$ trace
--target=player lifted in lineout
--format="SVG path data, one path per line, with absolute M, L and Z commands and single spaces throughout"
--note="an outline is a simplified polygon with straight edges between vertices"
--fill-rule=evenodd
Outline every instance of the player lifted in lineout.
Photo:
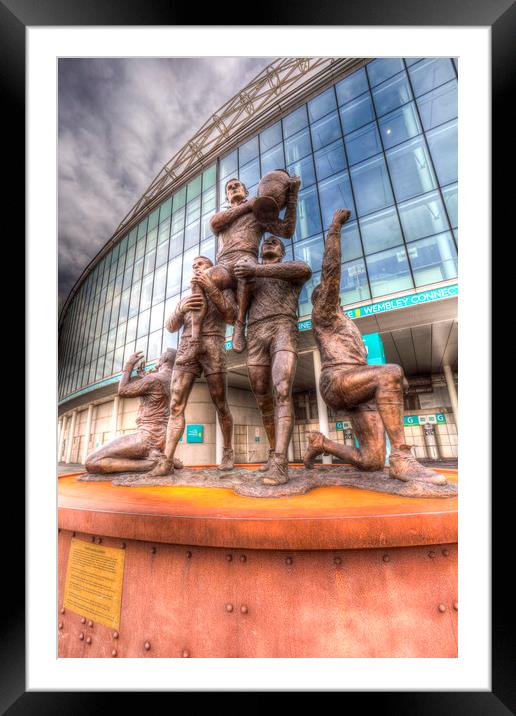
M 236 277 L 234 270 L 235 265 L 244 261 L 253 264 L 257 263 L 260 242 L 264 233 L 268 232 L 284 238 L 292 238 L 296 227 L 297 199 L 300 183 L 299 177 L 290 177 L 285 170 L 274 170 L 273 174 L 282 176 L 287 188 L 286 195 L 286 211 L 283 219 L 263 214 L 258 219 L 253 211 L 257 198 L 248 199 L 248 192 L 245 185 L 236 178 L 229 179 L 225 186 L 225 195 L 229 208 L 214 215 L 210 223 L 218 244 L 217 263 L 208 273 L 209 278 L 221 290 L 232 288 L 236 293 L 238 309 L 232 340 L 232 349 L 239 353 L 246 348 L 245 329 L 245 321 L 252 290 L 252 280 Z M 192 284 L 192 294 L 203 297 L 202 308 L 193 315 L 189 343 L 181 354 L 177 356 L 176 365 L 183 365 L 195 359 L 202 343 L 202 328 L 207 309 L 206 298 L 202 286 Z
M 321 282 L 312 292 L 312 330 L 321 355 L 322 367 L 319 386 L 324 402 L 334 410 L 345 410 L 361 448 L 346 446 L 328 439 L 319 432 L 312 432 L 309 437 L 309 443 L 303 459 L 306 467 L 311 467 L 316 456 L 329 453 L 365 471 L 383 471 L 386 454 L 385 431 L 392 445 L 389 460 L 389 476 L 403 481 L 416 480 L 439 484 L 446 484 L 445 477 L 420 464 L 411 453 L 411 446 L 405 444 L 403 422 L 404 409 L 403 396 L 405 380 L 402 368 L 397 364 L 368 365 L 366 349 L 357 326 L 343 312 L 340 303 L 341 256 L 341 227 L 350 218 L 350 210 L 340 209 L 335 212 L 325 243 L 321 278 Z

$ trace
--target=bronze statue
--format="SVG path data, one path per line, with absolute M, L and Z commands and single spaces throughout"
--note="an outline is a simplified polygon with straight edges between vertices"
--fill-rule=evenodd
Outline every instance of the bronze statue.
M 118 396 L 123 397 L 140 397 L 140 402 L 136 419 L 137 431 L 132 434 L 117 437 L 92 452 L 86 459 L 86 471 L 92 474 L 105 474 L 129 472 L 145 472 L 152 469 L 158 461 L 165 446 L 166 427 L 169 414 L 170 394 L 170 382 L 176 354 L 176 350 L 168 348 L 161 356 L 155 370 L 145 374 L 141 369 L 136 380 L 130 381 L 130 377 L 135 365 L 143 359 L 143 352 L 132 353 L 124 367 L 122 376 L 118 388 Z M 182 468 L 182 463 L 178 459 L 174 463 L 175 468 Z
M 248 352 L 247 365 L 251 386 L 261 412 L 263 424 L 270 444 L 269 459 L 263 470 L 268 472 L 261 482 L 267 485 L 278 485 L 288 482 L 288 448 L 294 425 L 294 411 L 292 399 L 292 389 L 297 363 L 298 331 L 297 323 L 299 295 L 304 284 L 311 276 L 311 269 L 305 262 L 299 261 L 282 262 L 285 252 L 284 244 L 277 237 L 271 236 L 263 240 L 261 254 L 262 264 L 252 264 L 248 262 L 237 263 L 233 271 L 239 279 L 246 279 L 252 290 L 251 300 L 248 312 Z
M 194 293 L 180 301 L 174 313 L 167 319 L 166 327 L 169 332 L 175 332 L 184 326 L 171 379 L 170 394 L 171 398 L 164 454 L 150 473 L 149 477 L 169 475 L 174 469 L 173 461 L 176 448 L 185 426 L 185 408 L 195 380 L 204 373 L 210 394 L 219 418 L 223 439 L 223 458 L 218 470 L 231 470 L 234 466 L 234 452 L 232 448 L 232 438 L 233 420 L 227 401 L 226 392 L 227 361 L 225 343 L 226 324 L 235 324 L 237 309 L 233 291 L 228 288 L 220 291 L 209 273 L 214 264 L 208 257 L 198 256 L 193 263 L 192 285 L 202 290 L 203 294 Z M 189 352 L 194 319 L 201 310 L 204 316 L 200 338 L 200 344 L 192 360 L 178 360 Z
M 361 448 L 342 445 L 330 440 L 318 432 L 311 433 L 303 460 L 306 467 L 311 467 L 316 456 L 327 452 L 365 471 L 382 470 L 385 463 L 386 450 L 385 431 L 392 445 L 389 460 L 389 476 L 403 481 L 416 480 L 429 482 L 437 485 L 446 483 L 445 477 L 420 464 L 411 453 L 411 446 L 405 444 L 403 423 L 404 407 L 403 400 L 404 374 L 399 364 L 368 365 L 366 349 L 358 328 L 343 312 L 340 303 L 341 255 L 341 227 L 350 218 L 350 210 L 342 209 L 336 211 L 327 235 L 324 251 L 321 280 L 312 293 L 312 330 L 321 355 L 322 368 L 319 387 L 324 400 L 333 410 L 345 410 Z
M 266 186 L 266 190 L 274 189 L 277 210 L 286 206 L 285 218 L 280 220 L 274 212 L 258 211 L 258 217 L 254 212 L 255 198 L 247 199 L 248 193 L 245 185 L 236 178 L 232 178 L 227 181 L 225 188 L 226 201 L 230 204 L 230 208 L 215 214 L 211 220 L 211 228 L 218 241 L 217 264 L 207 273 L 219 290 L 231 288 L 236 291 L 238 310 L 232 340 L 232 348 L 239 353 L 246 348 L 245 329 L 245 319 L 251 294 L 251 288 L 246 279 L 237 279 L 234 270 L 235 265 L 245 260 L 252 265 L 257 264 L 259 244 L 265 231 L 288 239 L 294 234 L 296 222 L 297 198 L 300 182 L 299 177 L 290 177 L 285 170 L 275 170 Z M 176 365 L 186 364 L 194 360 L 202 343 L 203 324 L 206 312 L 206 300 L 201 286 L 193 285 L 193 295 L 200 295 L 203 299 L 202 305 L 193 318 L 189 343 L 177 358 Z M 262 181 L 270 176 L 266 175 Z

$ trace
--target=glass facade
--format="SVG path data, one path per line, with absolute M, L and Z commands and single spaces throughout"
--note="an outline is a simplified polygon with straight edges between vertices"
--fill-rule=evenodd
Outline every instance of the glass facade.
M 453 59 L 376 59 L 313 98 L 219 160 L 158 206 L 111 249 L 85 278 L 66 311 L 59 338 L 60 400 L 88 385 L 120 372 L 129 354 L 142 350 L 149 361 L 159 356 L 164 347 L 177 345 L 177 334 L 169 334 L 163 327 L 166 318 L 189 287 L 192 260 L 200 254 L 215 258 L 216 248 L 209 222 L 216 210 L 224 207 L 224 186 L 229 177 L 238 176 L 254 196 L 261 176 L 272 169 L 283 168 L 301 177 L 297 229 L 292 241 L 286 241 L 287 257 L 304 260 L 312 266 L 313 276 L 300 295 L 300 316 L 311 314 L 310 294 L 320 278 L 325 233 L 337 208 L 349 207 L 353 215 L 343 231 L 341 295 L 343 306 L 457 277 L 457 67 Z

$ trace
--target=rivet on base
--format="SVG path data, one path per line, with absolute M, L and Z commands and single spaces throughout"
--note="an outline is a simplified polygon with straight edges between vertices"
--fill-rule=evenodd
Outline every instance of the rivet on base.
M 287 557 L 285 560 L 285 561 L 287 565 L 291 565 L 293 563 L 293 559 L 291 557 Z
M 86 639 L 86 643 L 91 644 L 92 640 L 90 636 L 89 635 Z
M 242 605 L 240 609 L 241 613 L 243 614 L 247 614 L 248 612 L 248 607 L 246 605 Z
M 446 608 L 444 604 L 439 604 L 438 608 L 441 613 L 444 613 L 446 610 Z
M 226 560 L 229 562 L 231 562 L 233 558 L 234 557 L 230 554 L 226 555 Z
M 383 561 L 386 563 L 390 561 L 390 556 L 388 554 L 384 554 L 386 555 L 383 555 Z
M 192 552 L 191 551 L 187 551 L 186 554 L 186 556 L 189 560 L 192 556 Z
M 115 649 L 113 649 L 111 653 L 112 658 L 117 656 L 117 650 Z
M 82 624 L 85 624 L 86 623 L 86 619 L 85 617 L 81 617 L 81 620 L 80 620 Z
M 225 605 L 225 608 L 227 612 L 232 612 L 233 610 L 233 605 L 228 603 L 228 604 Z
M 64 614 L 65 613 L 65 609 L 63 606 L 60 611 L 61 614 Z
M 442 552 L 443 555 L 445 556 L 449 556 L 449 550 L 447 549 L 443 549 Z
M 190 656 L 190 654 L 188 650 L 184 649 L 182 652 L 182 657 L 185 658 L 189 658 Z
M 146 651 L 150 650 L 151 646 L 150 642 L 148 641 L 147 641 L 144 643 L 144 647 Z
M 434 558 L 435 557 L 435 553 L 434 551 L 430 551 L 428 554 L 429 559 L 430 558 Z
M 334 562 L 336 565 L 340 565 L 342 562 L 342 558 L 340 557 L 335 557 L 334 560 Z
M 152 554 L 155 554 L 156 552 L 156 547 L 152 547 L 150 551 L 151 551 Z
M 454 610 L 457 611 L 458 611 L 458 602 L 454 602 L 453 605 Z
M 240 557 L 240 561 L 243 563 L 247 561 L 247 559 L 246 555 L 241 555 Z
M 95 541 L 96 541 L 96 544 L 101 544 L 102 540 L 102 538 L 101 537 L 97 537 Z
M 59 622 L 58 625 L 58 629 L 60 629 L 60 631 L 63 627 L 63 622 Z
M 119 637 L 119 633 L 118 631 L 114 631 L 112 636 L 113 636 L 114 639 L 118 639 Z
M 85 634 L 81 633 L 79 635 L 79 640 L 84 640 L 84 635 Z

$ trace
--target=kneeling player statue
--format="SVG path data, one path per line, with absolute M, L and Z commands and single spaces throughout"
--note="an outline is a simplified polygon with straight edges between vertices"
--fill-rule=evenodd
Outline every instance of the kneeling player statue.
M 446 484 L 445 477 L 419 463 L 412 454 L 410 446 L 405 444 L 403 422 L 403 389 L 405 380 L 402 368 L 398 364 L 368 365 L 366 349 L 359 330 L 343 312 L 340 303 L 341 253 L 341 227 L 350 218 L 350 210 L 342 209 L 336 211 L 326 239 L 322 268 L 321 282 L 312 292 L 312 328 L 321 356 L 320 392 L 326 404 L 334 410 L 346 411 L 359 444 L 359 448 L 343 445 L 330 440 L 317 431 L 309 435 L 309 443 L 303 459 L 306 467 L 311 467 L 316 456 L 328 453 L 365 471 L 378 471 L 384 468 L 386 454 L 385 431 L 390 439 L 389 476 L 404 481 L 423 481 L 438 485 Z
M 170 384 L 176 353 L 175 349 L 167 348 L 161 356 L 155 370 L 146 374 L 141 370 L 136 380 L 130 381 L 130 376 L 136 364 L 140 363 L 143 357 L 141 351 L 130 356 L 124 368 L 117 392 L 120 397 L 139 397 L 140 401 L 136 420 L 137 432 L 117 437 L 92 452 L 86 459 L 86 471 L 91 474 L 104 474 L 138 472 L 146 472 L 152 469 L 163 455 L 165 445 L 167 424 L 170 406 Z M 177 459 L 174 464 L 175 469 L 182 469 L 182 463 Z

